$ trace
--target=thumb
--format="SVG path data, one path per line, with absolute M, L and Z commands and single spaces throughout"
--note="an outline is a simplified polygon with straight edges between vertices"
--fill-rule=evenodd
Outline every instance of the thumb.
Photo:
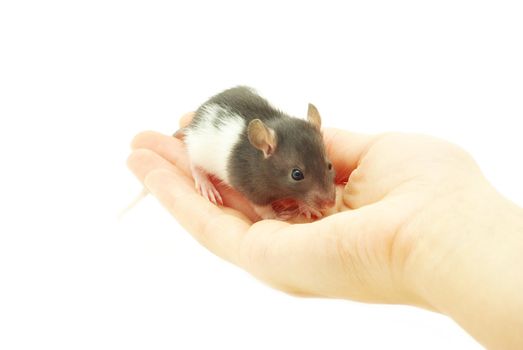
M 368 149 L 371 147 L 378 135 L 370 135 L 350 132 L 341 129 L 329 128 L 323 129 L 324 140 L 327 154 L 336 171 L 336 182 L 341 183 L 346 182 L 352 171 L 356 168 Z

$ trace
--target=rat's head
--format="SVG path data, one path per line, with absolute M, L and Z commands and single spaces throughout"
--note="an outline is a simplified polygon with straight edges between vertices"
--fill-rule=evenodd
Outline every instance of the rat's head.
M 266 185 L 267 191 L 274 194 L 274 200 L 290 198 L 320 210 L 329 208 L 334 205 L 335 199 L 334 169 L 326 155 L 323 139 L 321 132 L 321 118 L 317 109 L 309 103 L 307 121 L 295 118 L 276 119 L 267 124 L 258 119 L 252 120 L 248 126 L 248 137 L 251 144 L 260 151 L 263 156 L 259 170 L 264 174 L 263 178 L 270 179 Z

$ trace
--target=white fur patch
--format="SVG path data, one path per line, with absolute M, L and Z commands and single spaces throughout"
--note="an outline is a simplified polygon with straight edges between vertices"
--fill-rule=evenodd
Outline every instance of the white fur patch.
M 243 118 L 237 114 L 232 113 L 226 109 L 216 104 L 205 106 L 204 112 L 201 116 L 201 120 L 197 128 L 187 130 L 184 141 L 185 141 L 190 160 L 192 164 L 219 178 L 228 184 L 230 184 L 227 168 L 228 159 L 231 153 L 233 148 L 239 140 L 241 134 L 245 128 L 245 122 Z M 222 116 L 220 124 L 214 125 L 213 123 L 217 118 L 218 114 Z M 226 114 L 225 118 L 222 117 Z

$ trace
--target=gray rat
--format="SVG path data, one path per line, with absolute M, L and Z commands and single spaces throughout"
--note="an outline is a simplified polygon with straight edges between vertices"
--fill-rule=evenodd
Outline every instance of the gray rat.
M 309 218 L 322 216 L 321 211 L 334 205 L 335 199 L 334 169 L 327 158 L 321 132 L 321 118 L 317 109 L 309 103 L 307 121 L 290 116 L 272 106 L 252 89 L 244 86 L 239 86 L 224 91 L 212 97 L 198 108 L 194 117 L 188 126 L 180 130 L 177 135 L 182 134 L 187 149 L 196 188 L 201 194 L 215 204 L 223 204 L 221 196 L 208 176 L 213 175 L 228 185 L 245 195 L 252 203 L 257 213 L 264 219 L 273 218 L 286 220 L 301 214 Z

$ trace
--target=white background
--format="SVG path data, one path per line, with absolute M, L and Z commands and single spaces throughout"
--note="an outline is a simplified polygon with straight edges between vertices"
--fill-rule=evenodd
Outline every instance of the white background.
M 0 6 L 0 206 L 0 349 L 185 349 L 208 348 L 247 349 L 477 349 L 481 347 L 449 319 L 441 315 L 405 306 L 370 305 L 338 300 L 300 299 L 277 292 L 203 249 L 149 196 L 119 224 L 115 216 L 142 188 L 124 165 L 133 135 L 147 128 L 171 134 L 181 113 L 193 110 L 210 95 L 237 84 L 248 84 L 260 90 L 278 106 L 295 115 L 304 115 L 309 100 L 319 107 L 326 125 L 370 133 L 394 130 L 427 133 L 458 143 L 472 153 L 490 180 L 505 195 L 523 206 L 522 128 L 523 110 L 523 13 L 521 1 L 442 1 L 251 2 L 243 1 L 162 1 L 1 1 Z

